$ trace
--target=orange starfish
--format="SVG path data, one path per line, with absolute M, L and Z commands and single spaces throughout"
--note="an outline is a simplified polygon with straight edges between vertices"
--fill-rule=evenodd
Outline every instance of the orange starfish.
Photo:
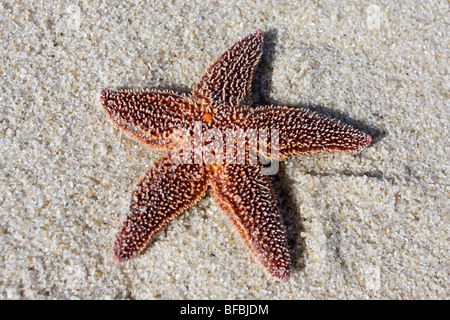
M 154 236 L 168 225 L 170 221 L 202 198 L 209 189 L 212 196 L 224 211 L 239 235 L 263 269 L 276 279 L 287 281 L 290 275 L 290 256 L 286 241 L 285 232 L 270 179 L 263 172 L 264 167 L 252 160 L 250 153 L 257 154 L 273 160 L 280 160 L 292 155 L 341 152 L 356 153 L 367 147 L 371 141 L 371 136 L 341 122 L 304 109 L 270 106 L 251 108 L 250 90 L 254 72 L 262 54 L 263 32 L 258 30 L 232 46 L 213 64 L 206 71 L 190 95 L 181 95 L 171 92 L 147 90 L 142 91 L 130 90 L 114 91 L 103 89 L 99 92 L 98 101 L 115 127 L 153 150 L 166 151 L 153 165 L 138 182 L 133 192 L 129 213 L 114 243 L 115 261 L 122 262 L 140 253 Z M 239 132 L 226 142 L 231 148 L 226 149 L 222 144 L 214 144 L 230 132 Z M 251 134 L 243 137 L 242 131 L 255 133 L 268 132 L 263 138 Z M 244 161 L 236 161 L 236 154 L 244 152 Z M 228 157 L 222 156 L 225 149 Z

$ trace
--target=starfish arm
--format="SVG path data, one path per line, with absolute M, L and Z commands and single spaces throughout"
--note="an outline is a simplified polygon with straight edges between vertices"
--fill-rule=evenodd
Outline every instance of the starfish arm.
M 193 101 L 186 96 L 176 94 L 171 92 L 143 90 L 131 90 L 113 91 L 106 89 L 101 89 L 98 94 L 98 102 L 106 114 L 108 118 L 116 128 L 124 132 L 130 137 L 143 143 L 153 150 L 164 150 L 176 143 L 175 139 L 177 132 L 176 128 L 183 128 L 188 121 L 194 107 Z
M 193 92 L 195 98 L 206 103 L 210 103 L 213 101 L 217 104 L 224 104 L 230 107 L 251 104 L 250 97 L 251 84 L 253 79 L 254 72 L 262 54 L 263 34 L 261 30 L 257 31 L 238 42 L 226 50 L 205 72 L 201 79 L 194 87 Z
M 273 146 L 272 150 L 266 145 L 264 150 L 270 150 L 269 158 L 283 159 L 291 155 L 321 154 L 325 154 L 341 152 L 348 153 L 357 153 L 363 150 L 369 145 L 372 140 L 371 136 L 357 129 L 338 120 L 321 115 L 305 109 L 297 108 L 266 106 L 255 108 L 249 115 L 248 121 L 245 125 L 249 128 L 267 131 L 270 137 L 278 135 L 277 139 L 266 143 Z
M 227 165 L 218 170 L 217 175 L 212 178 L 211 187 L 211 192 L 215 200 L 225 212 L 238 234 L 260 264 L 271 276 L 279 280 L 288 281 L 290 274 L 290 256 L 287 246 L 284 226 L 278 209 L 275 195 L 269 178 L 261 173 L 259 166 L 255 165 Z
M 172 219 L 201 199 L 207 190 L 208 182 L 207 174 L 203 166 L 192 164 L 176 164 L 167 156 L 160 157 L 138 182 L 132 194 L 130 212 L 116 238 L 114 245 L 115 261 L 120 262 L 127 260 L 141 252 L 152 238 L 160 231 L 167 226 Z

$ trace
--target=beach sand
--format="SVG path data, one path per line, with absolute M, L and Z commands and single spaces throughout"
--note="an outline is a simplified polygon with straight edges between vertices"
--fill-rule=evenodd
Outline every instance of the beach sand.
M 109 4 L 96 1 L 35 1 L 31 2 L 5 1 L 0 2 L 0 195 L 0 299 L 449 299 L 449 177 L 449 18 L 447 1 L 400 1 L 396 2 L 340 1 L 318 4 L 314 1 L 207 1 L 140 1 Z M 119 265 L 113 262 L 112 245 L 118 227 L 126 214 L 132 186 L 159 155 L 116 131 L 95 103 L 99 88 L 159 88 L 188 94 L 203 72 L 226 48 L 258 28 L 265 32 L 264 54 L 253 87 L 255 105 L 270 104 L 303 107 L 340 119 L 374 136 L 372 144 L 362 154 L 289 158 L 281 164 L 279 173 L 273 179 L 287 231 L 293 262 L 290 282 L 278 283 L 264 274 L 229 225 L 226 218 L 209 195 L 170 224 L 137 258 Z

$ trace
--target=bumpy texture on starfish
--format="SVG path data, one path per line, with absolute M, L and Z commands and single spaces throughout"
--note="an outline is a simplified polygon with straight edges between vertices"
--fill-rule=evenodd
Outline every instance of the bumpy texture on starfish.
M 171 92 L 148 90 L 130 90 L 114 91 L 103 89 L 98 94 L 99 103 L 114 126 L 153 150 L 166 151 L 141 178 L 133 191 L 129 214 L 117 236 L 114 246 L 115 262 L 122 262 L 136 255 L 143 250 L 150 240 L 174 218 L 201 199 L 209 189 L 212 196 L 226 214 L 240 237 L 264 270 L 276 279 L 287 281 L 290 275 L 290 257 L 283 225 L 270 179 L 262 173 L 262 166 L 247 159 L 243 164 L 221 159 L 207 162 L 201 156 L 203 148 L 209 147 L 213 156 L 221 154 L 223 146 L 214 148 L 210 138 L 193 142 L 188 137 L 195 134 L 194 123 L 201 134 L 211 130 L 219 134 L 242 130 L 276 130 L 278 138 L 277 147 L 268 147 L 270 154 L 267 158 L 280 160 L 292 155 L 341 152 L 356 153 L 367 147 L 371 141 L 371 136 L 341 122 L 304 109 L 270 106 L 251 108 L 250 90 L 254 72 L 262 54 L 263 34 L 260 29 L 228 48 L 204 74 L 195 86 L 191 95 L 182 95 Z M 256 145 L 240 139 L 234 151 L 241 147 L 248 153 Z M 193 161 L 175 161 L 170 152 L 185 156 L 190 154 Z M 259 140 L 258 146 L 265 144 Z

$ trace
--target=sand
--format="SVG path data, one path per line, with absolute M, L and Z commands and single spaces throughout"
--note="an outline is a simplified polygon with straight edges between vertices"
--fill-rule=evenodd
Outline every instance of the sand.
M 447 1 L 400 1 L 396 2 L 340 1 L 318 4 L 314 1 L 206 1 L 137 1 L 133 2 L 65 1 L 0 2 L 0 299 L 449 299 L 449 74 L 449 17 Z M 291 280 L 286 283 L 275 282 L 264 274 L 229 226 L 225 217 L 209 195 L 170 224 L 138 258 L 122 264 L 113 263 L 112 245 L 115 233 L 125 215 L 132 186 L 159 155 L 116 131 L 96 105 L 95 98 L 99 88 L 156 88 L 188 93 L 202 73 L 227 47 L 258 28 L 266 34 L 263 60 L 255 78 L 253 97 L 256 105 L 268 104 L 304 107 L 338 118 L 373 135 L 375 141 L 362 154 L 325 157 L 292 157 L 282 163 L 274 182 L 287 230 L 293 261 Z

